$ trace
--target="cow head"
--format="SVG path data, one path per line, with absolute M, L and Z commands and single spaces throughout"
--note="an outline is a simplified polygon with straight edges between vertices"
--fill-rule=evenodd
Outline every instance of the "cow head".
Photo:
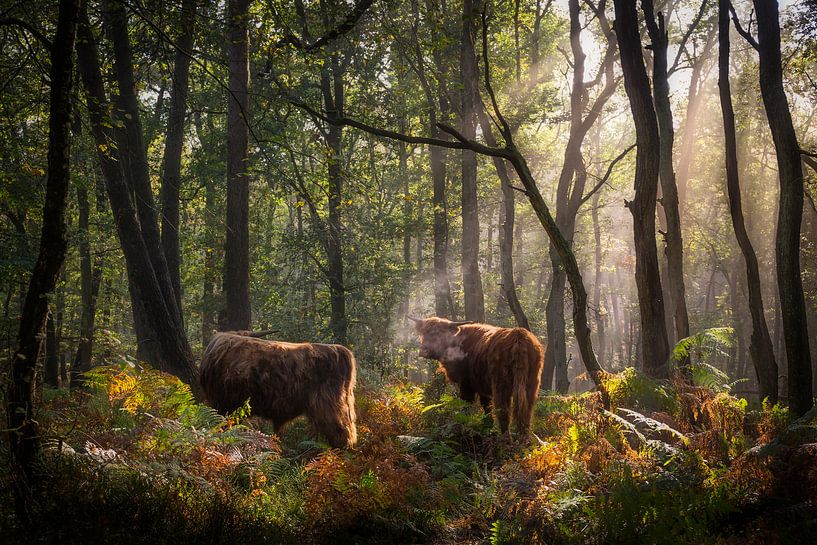
M 425 319 L 419 319 L 411 318 L 414 322 L 415 329 L 419 337 L 420 343 L 419 355 L 424 358 L 437 360 L 442 363 L 450 378 L 456 381 L 455 377 L 451 376 L 452 372 L 456 374 L 455 367 L 465 358 L 466 354 L 462 348 L 462 338 L 459 334 L 462 326 L 473 322 L 454 322 L 441 318 L 433 317 Z

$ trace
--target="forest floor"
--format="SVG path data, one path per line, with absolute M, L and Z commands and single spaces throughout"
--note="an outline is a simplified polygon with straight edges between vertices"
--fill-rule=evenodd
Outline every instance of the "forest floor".
M 629 369 L 608 379 L 613 408 L 603 411 L 596 394 L 539 396 L 530 443 L 511 442 L 497 433 L 491 418 L 440 388 L 393 384 L 377 388 L 357 387 L 358 443 L 355 449 L 334 451 L 319 441 L 303 418 L 296 421 L 278 437 L 246 407 L 226 418 L 195 402 L 188 388 L 173 377 L 155 371 L 126 365 L 97 368 L 90 374 L 87 391 L 45 390 L 39 417 L 45 439 L 35 497 L 33 532 L 16 524 L 8 475 L 0 480 L 0 529 L 5 543 L 299 543 L 542 543 L 696 544 L 701 543 L 817 543 L 817 420 L 814 413 L 795 422 L 780 405 L 752 408 L 717 385 L 658 384 Z

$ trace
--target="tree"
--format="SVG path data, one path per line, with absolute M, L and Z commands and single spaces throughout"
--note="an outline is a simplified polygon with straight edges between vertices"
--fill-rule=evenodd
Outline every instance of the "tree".
M 582 24 L 580 18 L 580 6 L 578 0 L 569 0 L 570 38 L 573 65 L 572 84 L 570 94 L 570 122 L 568 139 L 556 191 L 556 221 L 568 244 L 572 246 L 579 208 L 586 199 L 583 199 L 587 180 L 587 173 L 582 152 L 582 146 L 587 134 L 600 115 L 608 101 L 615 91 L 618 81 L 612 72 L 615 58 L 615 38 L 605 15 L 605 0 L 600 1 L 594 11 L 608 46 L 596 77 L 592 82 L 585 82 L 585 55 L 581 42 Z M 551 241 L 550 248 L 551 265 L 553 272 L 546 310 L 547 324 L 547 345 L 542 376 L 542 388 L 550 389 L 555 376 L 555 388 L 566 394 L 568 387 L 564 302 L 565 298 L 565 274 L 558 248 Z M 603 79 L 605 84 L 594 101 L 590 102 L 589 91 Z
M 665 322 L 665 314 L 656 247 L 655 226 L 655 211 L 660 159 L 659 129 L 641 48 L 635 0 L 614 0 L 616 20 L 614 25 L 618 42 L 626 92 L 629 100 L 636 132 L 637 149 L 635 181 L 635 195 L 632 201 L 626 203 L 633 217 L 636 264 L 636 283 L 638 295 L 641 325 L 641 342 L 645 371 L 654 377 L 665 378 L 668 374 L 669 347 Z
M 250 330 L 251 314 L 249 294 L 249 202 L 248 147 L 249 136 L 248 115 L 249 66 L 248 62 L 249 38 L 249 0 L 228 0 L 227 5 L 227 47 L 228 69 L 227 126 L 227 204 L 225 253 L 223 285 L 226 301 L 223 329 L 232 330 Z
M 743 216 L 739 175 L 735 121 L 729 76 L 730 40 L 729 0 L 719 0 L 718 62 L 719 74 L 718 83 L 724 130 L 727 190 L 731 220 L 736 238 L 745 262 L 749 307 L 752 323 L 752 330 L 749 350 L 759 383 L 761 398 L 766 398 L 772 403 L 776 403 L 778 392 L 778 372 L 772 343 L 764 313 L 758 262 L 752 243 L 747 232 Z
M 759 53 L 760 65 L 760 89 L 776 153 L 780 188 L 775 249 L 777 279 L 788 368 L 788 394 L 790 409 L 797 415 L 803 415 L 813 406 L 812 375 L 806 311 L 800 265 L 800 233 L 804 200 L 803 173 L 799 147 L 783 83 L 778 4 L 776 0 L 753 0 L 757 18 L 758 38 L 750 41 Z
M 103 175 L 120 242 L 124 255 L 138 347 L 137 356 L 160 369 L 174 374 L 196 388 L 196 370 L 171 283 L 166 261 L 163 256 L 141 129 L 127 29 L 127 16 L 122 5 L 111 3 L 107 27 L 116 49 L 114 68 L 119 85 L 118 113 L 112 118 L 102 75 L 95 37 L 85 6 L 81 9 L 78 28 L 77 61 L 87 100 L 89 118 L 97 156 Z M 120 124 L 123 130 L 114 130 Z
M 466 148 L 462 153 L 461 193 L 462 199 L 462 265 L 465 318 L 472 321 L 485 322 L 484 296 L 479 266 L 479 246 L 480 232 L 478 212 L 477 185 L 477 155 Z M 479 79 L 474 45 L 475 25 L 479 15 L 479 0 L 464 0 L 463 5 L 460 63 L 462 85 L 461 102 L 461 132 L 465 138 L 474 139 L 476 135 L 476 116 L 479 97 L 477 86 Z
M 77 27 L 78 0 L 60 0 L 55 38 L 49 46 L 51 60 L 50 77 L 48 156 L 45 200 L 43 210 L 39 254 L 29 282 L 22 311 L 16 347 L 12 361 L 6 408 L 11 458 L 13 467 L 18 474 L 16 496 L 18 514 L 24 522 L 28 520 L 30 482 L 33 475 L 35 458 L 39 449 L 38 425 L 34 417 L 34 395 L 36 384 L 36 367 L 40 349 L 40 334 L 48 313 L 48 295 L 54 291 L 67 249 L 65 209 L 69 184 L 70 164 L 72 94 L 74 62 L 73 53 Z
M 171 106 L 167 126 L 162 167 L 162 181 L 161 194 L 162 218 L 161 241 L 166 258 L 177 306 L 182 309 L 180 272 L 179 223 L 179 194 L 181 178 L 181 163 L 189 82 L 189 71 L 195 32 L 196 0 L 183 0 L 179 22 L 181 28 L 176 45 L 172 79 Z
M 668 46 L 669 41 L 663 13 L 658 12 L 656 21 L 652 0 L 643 0 L 642 6 L 653 53 L 653 97 L 659 132 L 660 151 L 659 166 L 659 176 L 662 195 L 660 201 L 666 218 L 667 230 L 664 234 L 667 265 L 667 282 L 669 286 L 670 301 L 673 317 L 675 339 L 680 340 L 690 335 L 689 322 L 686 303 L 684 276 L 683 244 L 678 197 L 673 161 L 674 131 L 669 88 Z
M 80 286 L 82 306 L 81 315 L 80 336 L 75 357 L 71 366 L 71 374 L 70 383 L 72 388 L 79 386 L 83 381 L 82 374 L 90 369 L 93 350 L 94 331 L 95 327 L 96 301 L 102 277 L 102 269 L 100 261 L 92 262 L 89 228 L 90 224 L 90 210 L 87 187 L 81 185 L 77 190 L 77 202 L 78 206 L 80 238 L 78 243 L 80 256 Z M 102 207 L 102 193 L 97 186 L 97 211 Z

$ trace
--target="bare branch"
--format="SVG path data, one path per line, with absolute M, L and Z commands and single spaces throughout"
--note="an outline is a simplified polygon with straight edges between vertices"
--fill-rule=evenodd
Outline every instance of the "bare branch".
M 636 147 L 636 144 L 632 144 L 614 159 L 610 163 L 603 177 L 598 182 L 581 200 L 580 205 L 583 204 L 593 196 L 601 187 L 607 183 L 616 164 L 622 160 L 626 155 Z
M 700 23 L 705 12 L 707 4 L 707 0 L 702 0 L 701 5 L 695 17 L 680 41 L 674 61 L 668 71 L 668 75 L 674 73 L 678 67 L 682 53 L 686 50 L 686 44 L 694 31 Z
M 328 32 L 313 42 L 309 43 L 303 41 L 293 34 L 289 34 L 276 43 L 276 47 L 282 47 L 288 45 L 292 46 L 303 51 L 310 52 L 320 48 L 339 37 L 351 31 L 373 3 L 375 0 L 360 0 L 338 26 Z
M 485 87 L 489 95 L 495 115 L 501 125 L 500 129 L 503 137 L 507 145 L 512 145 L 511 136 L 511 130 L 509 125 L 500 110 L 491 84 L 488 42 L 487 35 L 488 24 L 487 17 L 487 11 L 483 7 L 482 16 L 482 42 L 483 46 L 482 55 L 483 56 Z
M 732 15 L 732 19 L 735 27 L 739 34 L 744 37 L 749 44 L 756 50 L 759 50 L 759 45 L 756 39 L 752 36 L 750 32 L 742 27 L 734 6 L 730 3 L 729 8 Z M 751 26 L 751 20 L 750 23 Z

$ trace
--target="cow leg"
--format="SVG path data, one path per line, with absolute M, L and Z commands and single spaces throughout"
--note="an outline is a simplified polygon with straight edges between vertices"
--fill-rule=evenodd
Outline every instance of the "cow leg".
M 492 400 L 490 396 L 487 396 L 480 394 L 480 401 L 483 408 L 485 414 L 490 414 L 491 408 L 491 404 Z
M 349 401 L 354 402 L 348 398 L 346 391 L 340 387 L 324 386 L 311 395 L 308 410 L 308 416 L 317 430 L 333 448 L 341 448 L 354 445 L 356 437 L 355 424 L 353 420 L 354 410 L 350 408 Z
M 509 434 L 509 426 L 510 408 L 511 396 L 509 391 L 507 392 L 494 388 L 493 403 L 494 409 L 500 430 L 504 434 Z
M 525 391 L 527 398 L 527 403 L 521 403 L 517 400 L 514 404 L 514 413 L 513 418 L 515 426 L 519 436 L 519 440 L 523 442 L 527 440 L 531 421 L 535 408 L 539 385 L 538 380 L 530 380 L 526 386 Z
M 459 395 L 461 399 L 470 403 L 474 402 L 476 398 L 476 394 L 474 390 L 470 386 L 467 382 L 464 382 L 459 385 L 460 391 Z

